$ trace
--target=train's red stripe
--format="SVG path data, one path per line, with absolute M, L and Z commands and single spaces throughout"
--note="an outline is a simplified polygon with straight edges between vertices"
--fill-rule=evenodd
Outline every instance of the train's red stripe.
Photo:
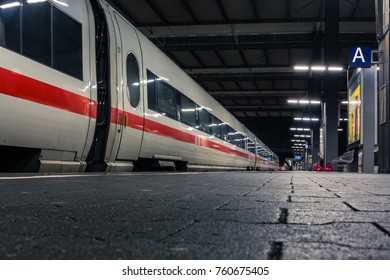
M 229 154 L 235 155 L 247 158 L 247 154 L 243 152 L 235 150 L 206 139 L 200 139 L 200 146 L 205 147 L 219 151 Z
M 145 119 L 145 123 L 143 123 L 144 119 L 141 117 L 134 114 L 129 113 L 116 108 L 111 108 L 111 123 L 124 124 L 128 127 L 140 130 L 144 129 L 144 131 L 153 134 L 172 139 L 191 144 L 196 144 L 196 136 L 162 124 L 149 119 Z M 200 146 L 216 150 L 222 152 L 230 154 L 247 158 L 248 156 L 247 154 L 216 143 L 212 141 L 205 139 L 200 139 Z
M 148 119 L 145 119 L 145 129 L 144 127 L 145 132 L 147 132 L 161 136 L 180 141 L 185 142 L 191 144 L 195 144 L 195 136 L 191 134 L 181 131 L 165 125 L 159 123 Z
M 97 113 L 97 102 L 90 99 L 71 92 L 40 81 L 8 70 L 0 67 L 0 93 L 22 99 L 78 114 L 91 117 L 96 119 Z M 111 115 L 110 120 L 112 123 L 123 124 L 131 128 L 140 130 L 144 129 L 144 131 L 150 133 L 191 144 L 196 144 L 196 137 L 193 135 L 148 119 L 136 115 L 116 108 L 111 108 Z M 236 155 L 242 157 L 248 158 L 247 154 L 243 152 L 235 150 L 206 139 L 200 139 L 200 146 L 212 149 L 229 154 Z
M 82 115 L 96 118 L 96 102 L 90 99 L 65 90 L 34 79 L 0 67 L 0 93 L 22 99 L 63 110 Z

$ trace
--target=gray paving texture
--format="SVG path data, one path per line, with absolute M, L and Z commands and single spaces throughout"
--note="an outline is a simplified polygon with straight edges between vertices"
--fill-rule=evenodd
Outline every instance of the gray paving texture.
M 104 175 L 15 179 L 0 177 L 0 259 L 298 259 L 390 259 L 390 175 L 384 174 L 367 175 L 348 173 L 300 172 L 225 172 L 219 173 L 142 173 L 123 175 Z

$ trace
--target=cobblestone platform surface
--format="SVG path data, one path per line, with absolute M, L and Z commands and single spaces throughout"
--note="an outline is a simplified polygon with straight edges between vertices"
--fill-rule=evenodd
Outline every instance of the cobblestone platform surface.
M 122 175 L 102 175 L 23 177 L 10 178 L 3 174 L 0 178 L 0 259 L 299 259 L 390 259 L 390 175 L 380 174 L 369 175 L 348 173 L 300 172 L 226 172 L 222 173 L 142 173 Z

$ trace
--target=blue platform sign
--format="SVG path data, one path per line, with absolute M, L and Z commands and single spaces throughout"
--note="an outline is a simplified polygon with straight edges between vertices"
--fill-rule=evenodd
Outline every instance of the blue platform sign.
M 351 47 L 349 53 L 349 67 L 354 68 L 370 68 L 371 66 L 371 48 L 369 47 Z

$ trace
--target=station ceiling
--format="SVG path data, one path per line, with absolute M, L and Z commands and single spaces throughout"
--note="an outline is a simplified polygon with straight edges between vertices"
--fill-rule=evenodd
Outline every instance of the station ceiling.
M 287 99 L 324 100 L 324 85 L 325 73 L 299 72 L 293 69 L 295 65 L 324 64 L 325 34 L 325 0 L 168 0 L 110 0 L 129 20 L 206 90 L 251 130 L 282 158 L 293 156 L 292 141 L 296 132 L 290 131 L 291 127 L 312 127 L 313 123 L 294 120 L 294 118 L 321 118 L 320 104 L 288 104 Z M 348 66 L 348 48 L 354 46 L 370 46 L 377 49 L 375 14 L 375 0 L 339 0 L 339 64 L 346 70 Z M 339 101 L 347 100 L 347 71 L 339 72 Z M 313 77 L 321 82 L 320 90 L 315 97 L 309 89 Z M 346 141 L 346 123 L 340 122 L 340 126 L 343 130 L 339 135 L 341 147 Z M 347 118 L 347 106 L 341 105 L 340 118 Z

